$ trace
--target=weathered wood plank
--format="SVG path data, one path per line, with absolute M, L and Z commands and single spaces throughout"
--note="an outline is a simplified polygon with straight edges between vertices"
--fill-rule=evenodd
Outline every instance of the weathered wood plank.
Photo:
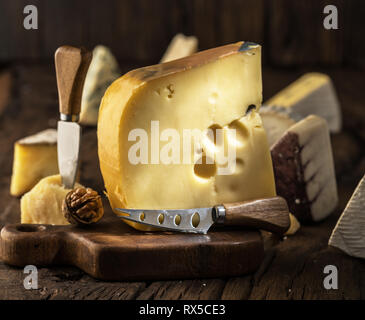
M 285 66 L 289 66 L 309 64 L 341 64 L 343 60 L 344 46 L 344 33 L 345 25 L 344 23 L 345 1 L 339 0 L 330 2 L 337 7 L 339 16 L 340 26 L 338 30 L 326 30 L 323 26 L 324 15 L 323 10 L 328 3 L 325 1 L 300 1 L 280 0 L 278 1 L 265 1 L 265 8 L 268 18 L 268 23 L 266 39 L 268 39 L 270 62 L 275 65 Z

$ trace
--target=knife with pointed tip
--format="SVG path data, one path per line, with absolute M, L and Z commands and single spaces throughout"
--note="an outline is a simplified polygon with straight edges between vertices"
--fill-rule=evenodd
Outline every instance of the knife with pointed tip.
M 57 141 L 58 163 L 60 173 L 64 187 L 69 189 L 73 188 L 76 178 L 79 160 L 79 154 L 81 135 L 81 128 L 78 122 L 81 105 L 82 92 L 85 78 L 92 57 L 92 53 L 83 48 L 79 48 L 68 46 L 60 46 L 55 53 L 55 62 L 59 101 L 60 121 L 58 121 L 58 134 Z
M 192 233 L 199 233 L 206 234 L 211 226 L 216 223 L 228 226 L 238 226 L 259 229 L 282 235 L 287 231 L 290 225 L 289 211 L 286 201 L 281 197 L 275 197 L 218 205 L 213 207 L 205 208 L 183 209 L 154 210 L 132 209 L 116 208 L 117 214 L 123 219 L 155 227 L 165 230 Z

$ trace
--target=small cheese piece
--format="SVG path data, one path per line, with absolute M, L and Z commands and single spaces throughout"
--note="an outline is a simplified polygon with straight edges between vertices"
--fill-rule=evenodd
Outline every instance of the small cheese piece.
M 317 115 L 327 120 L 329 128 L 331 132 L 340 132 L 342 123 L 340 106 L 335 89 L 329 76 L 321 73 L 307 73 L 278 93 L 273 97 L 264 103 L 262 110 L 267 109 L 286 113 L 296 121 L 300 120 L 311 114 Z
M 112 82 L 120 76 L 120 72 L 117 60 L 115 58 L 111 52 L 107 47 L 98 44 L 93 51 L 93 56 L 85 80 L 82 97 L 80 119 L 80 123 L 86 125 L 95 126 L 97 123 L 98 112 L 100 103 L 105 91 Z
M 110 203 L 112 208 L 169 209 L 213 206 L 220 203 L 275 196 L 275 186 L 271 159 L 265 131 L 258 113 L 252 106 L 260 107 L 262 96 L 261 69 L 261 47 L 255 44 L 240 42 L 209 50 L 200 52 L 185 58 L 158 65 L 138 69 L 130 72 L 114 82 L 108 89 L 102 100 L 98 122 L 98 151 L 101 170 Z M 200 164 L 190 161 L 183 163 L 183 131 L 188 129 L 201 131 L 221 129 L 228 134 L 227 128 L 235 129 L 236 137 L 225 135 L 225 141 L 236 150 L 236 163 L 235 172 L 227 175 L 218 174 L 219 165 L 215 162 L 211 164 Z M 180 156 L 177 163 L 165 164 L 161 161 L 157 161 L 167 143 L 166 138 L 153 145 L 149 141 L 154 140 L 154 136 L 172 129 L 178 134 Z M 148 139 L 148 163 L 131 163 L 129 153 L 141 137 L 130 136 L 134 129 L 142 130 Z M 204 152 L 208 155 L 215 149 L 218 154 L 222 148 L 217 146 L 210 149 L 202 142 Z M 144 226 L 131 224 L 137 228 L 146 230 Z M 199 151 L 194 148 L 194 155 Z M 248 109 L 252 110 L 246 115 Z
M 264 128 L 268 134 L 268 141 L 270 147 L 280 139 L 286 130 L 296 123 L 295 121 L 286 114 L 282 113 L 275 112 L 271 110 L 266 110 L 262 111 L 260 108 L 260 113 L 262 121 Z
M 44 178 L 30 191 L 21 197 L 21 223 L 34 224 L 42 224 L 63 225 L 70 224 L 63 215 L 62 210 L 62 203 L 70 189 L 65 189 L 62 185 L 60 175 L 52 175 Z M 76 182 L 75 187 L 81 187 L 81 185 Z
M 301 222 L 306 222 L 319 221 L 325 218 L 333 211 L 337 204 L 338 198 L 332 151 L 328 128 L 326 121 L 318 116 L 311 115 L 289 128 L 284 134 L 281 139 L 274 144 L 271 148 L 271 154 L 273 161 L 277 193 L 286 199 L 290 210 Z
M 44 177 L 58 173 L 57 150 L 57 130 L 53 129 L 48 129 L 33 135 L 22 139 L 16 142 L 14 148 L 14 152 L 13 171 L 11 180 L 10 193 L 15 196 L 19 196 L 28 191 Z
M 356 188 L 345 209 L 338 221 L 333 231 L 329 240 L 329 245 L 339 248 L 349 255 L 354 257 L 365 258 L 365 174 Z
M 180 33 L 176 35 L 175 35 L 173 39 L 171 41 L 167 49 L 160 62 L 161 63 L 167 62 L 185 57 L 190 55 L 196 52 L 197 51 L 198 43 L 198 39 L 194 36 L 186 36 Z

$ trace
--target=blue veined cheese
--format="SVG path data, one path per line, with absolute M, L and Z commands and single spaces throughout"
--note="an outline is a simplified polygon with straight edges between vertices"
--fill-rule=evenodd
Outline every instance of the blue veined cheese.
M 111 83 L 120 76 L 120 72 L 117 60 L 115 58 L 111 52 L 107 47 L 98 44 L 93 51 L 93 57 L 86 76 L 83 92 L 81 106 L 80 122 L 85 125 L 95 126 L 97 123 L 98 113 L 101 100 L 106 90 Z

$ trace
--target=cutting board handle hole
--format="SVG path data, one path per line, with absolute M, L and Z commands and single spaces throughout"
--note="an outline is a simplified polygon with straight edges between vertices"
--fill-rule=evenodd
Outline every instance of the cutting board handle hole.
M 44 226 L 39 226 L 23 225 L 19 225 L 18 227 L 17 225 L 17 230 L 21 232 L 36 232 L 43 231 L 47 228 Z

